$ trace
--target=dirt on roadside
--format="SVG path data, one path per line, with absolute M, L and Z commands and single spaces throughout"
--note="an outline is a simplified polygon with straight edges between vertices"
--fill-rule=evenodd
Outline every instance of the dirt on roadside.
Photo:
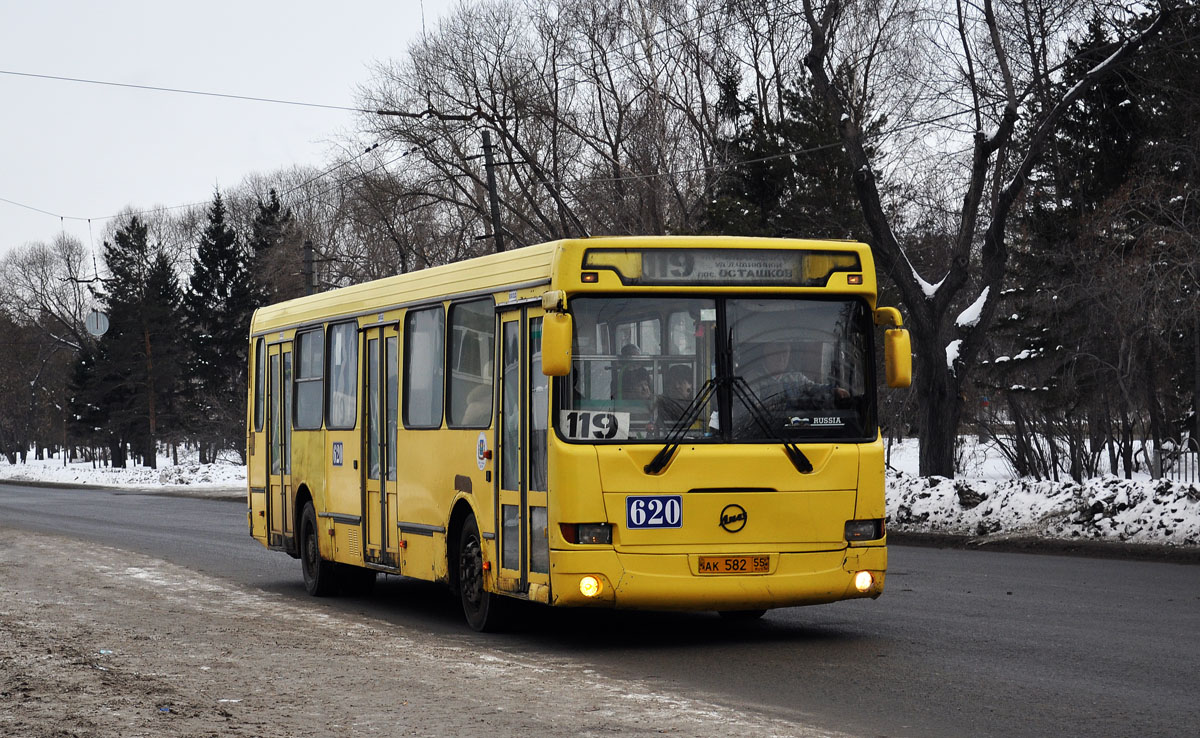
M 113 548 L 89 546 L 87 559 L 76 558 L 77 545 L 49 536 L 6 530 L 0 541 L 0 735 L 25 738 L 171 736 L 313 736 L 519 734 L 560 735 L 829 736 L 822 731 L 600 675 L 579 661 L 522 658 L 451 636 L 420 632 L 360 615 L 309 608 L 284 596 L 243 587 L 152 558 Z

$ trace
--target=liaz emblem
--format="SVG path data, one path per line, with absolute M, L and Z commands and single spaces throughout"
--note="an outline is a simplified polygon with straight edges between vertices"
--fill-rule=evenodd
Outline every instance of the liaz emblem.
M 747 513 L 740 505 L 730 504 L 722 510 L 719 523 L 722 528 L 729 532 L 734 533 L 738 532 L 745 527 L 747 520 Z

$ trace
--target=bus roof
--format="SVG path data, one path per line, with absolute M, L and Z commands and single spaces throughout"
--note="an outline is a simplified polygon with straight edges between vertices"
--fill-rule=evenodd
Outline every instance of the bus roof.
M 255 312 L 250 333 L 255 334 L 355 316 L 470 294 L 489 294 L 502 290 L 517 290 L 543 285 L 550 286 L 558 273 L 568 269 L 576 276 L 587 249 L 682 248 L 776 249 L 818 249 L 824 251 L 848 251 L 858 253 L 870 275 L 870 293 L 874 292 L 873 262 L 867 245 L 851 241 L 730 236 L 606 236 L 553 241 L 357 284 L 262 307 Z

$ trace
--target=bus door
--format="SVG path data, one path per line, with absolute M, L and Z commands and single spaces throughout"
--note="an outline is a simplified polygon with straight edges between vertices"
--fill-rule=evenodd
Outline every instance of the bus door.
M 286 548 L 290 540 L 294 538 L 293 499 L 290 476 L 291 471 L 292 429 L 291 415 L 292 397 L 292 342 L 272 344 L 268 349 L 267 426 L 269 452 L 267 461 L 268 481 L 267 502 L 268 546 Z
M 370 563 L 399 568 L 399 536 L 396 528 L 397 512 L 397 452 L 398 410 L 398 330 L 395 324 L 371 327 L 363 331 L 362 345 L 364 374 L 363 453 L 365 464 L 363 475 L 363 518 L 364 560 Z
M 549 415 L 549 380 L 541 371 L 542 309 L 528 305 L 520 309 L 502 312 L 500 316 L 500 412 L 496 430 L 496 447 L 499 453 L 499 469 L 496 506 L 500 556 L 499 569 L 499 587 L 506 591 L 534 594 L 539 585 L 548 594 L 549 571 L 547 471 L 547 434 Z

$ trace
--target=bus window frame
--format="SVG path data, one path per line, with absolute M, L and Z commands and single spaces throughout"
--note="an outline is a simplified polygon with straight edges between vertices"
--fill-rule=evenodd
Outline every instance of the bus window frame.
M 496 307 L 495 297 L 489 296 L 460 300 L 451 303 L 446 311 L 443 329 L 445 354 L 444 363 L 443 414 L 445 424 L 448 429 L 482 430 L 491 428 L 495 413 L 496 389 L 496 346 L 498 341 L 495 321 Z M 487 379 L 490 387 L 489 398 L 489 410 L 486 420 L 481 424 L 461 424 L 453 422 L 451 415 L 452 392 L 454 365 L 451 354 L 454 347 L 453 320 L 454 313 L 459 307 L 476 303 L 487 304 L 491 323 L 492 355 L 490 359 L 492 366 L 491 376 Z
M 403 334 L 402 355 L 399 359 L 401 367 L 401 423 L 405 430 L 436 430 L 444 427 L 446 412 L 447 352 L 446 340 L 447 314 L 445 303 L 437 303 L 408 309 L 405 313 L 402 325 Z M 436 420 L 432 424 L 426 425 L 410 423 L 411 375 L 412 340 L 414 334 L 410 327 L 414 315 L 433 311 L 437 311 L 441 318 L 441 351 L 431 352 L 440 359 L 442 372 L 440 406 L 433 416 Z
M 303 431 L 321 430 L 324 426 L 325 394 L 325 366 L 326 360 L 325 329 L 322 324 L 296 333 L 294 339 L 292 381 L 293 388 L 291 408 L 293 429 Z M 317 406 L 318 422 L 314 425 L 303 425 L 299 423 L 300 386 L 320 382 L 320 387 L 317 394 L 318 399 Z M 317 376 L 301 378 L 300 373 L 301 362 L 307 338 L 314 335 L 320 338 L 322 355 Z
M 326 430 L 352 430 L 357 428 L 358 410 L 358 394 L 359 326 L 356 320 L 333 322 L 326 327 L 325 346 L 325 364 L 324 369 L 326 382 L 324 389 L 324 407 Z M 352 396 L 350 401 L 354 411 L 349 425 L 335 425 L 331 422 L 333 415 L 331 411 L 332 393 L 332 368 L 333 353 L 330 349 L 332 342 L 331 338 L 335 329 L 343 329 L 347 327 L 351 328 L 348 332 L 350 351 L 348 355 L 354 363 L 354 368 L 350 375 Z
M 265 372 L 266 354 L 266 346 L 264 337 L 260 336 L 256 340 L 254 359 L 254 408 L 253 429 L 255 433 L 263 432 L 265 424 L 266 376 Z

